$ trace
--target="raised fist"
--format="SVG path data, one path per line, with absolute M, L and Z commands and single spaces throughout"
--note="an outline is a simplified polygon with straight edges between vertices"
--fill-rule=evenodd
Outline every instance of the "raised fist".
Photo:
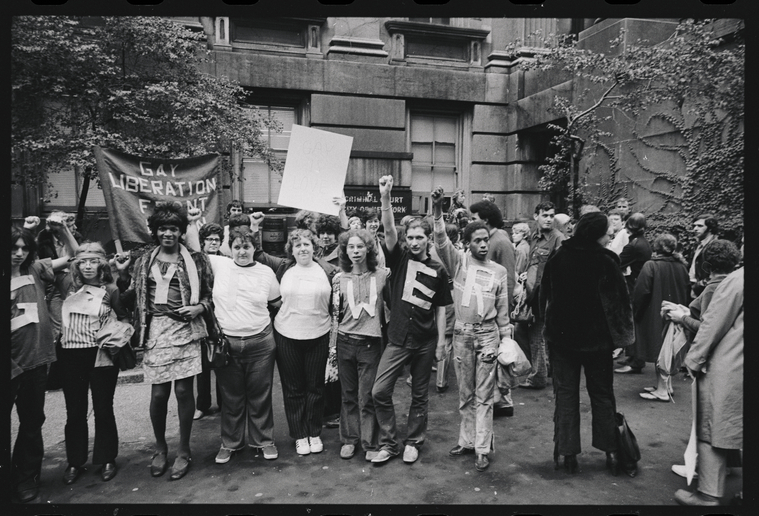
M 124 271 L 128 269 L 131 259 L 131 255 L 128 251 L 124 253 L 117 253 L 114 258 L 115 265 L 118 271 Z
M 431 198 L 433 206 L 436 205 L 441 205 L 443 201 L 444 195 L 444 190 L 442 186 L 438 186 L 438 187 L 434 189 L 431 193 Z
M 32 230 L 36 228 L 40 223 L 40 218 L 36 216 L 29 216 L 25 218 L 24 225 L 23 227 L 26 229 Z
M 201 218 L 202 213 L 200 209 L 195 207 L 190 207 L 192 208 L 188 208 L 187 212 L 188 222 L 192 223 L 195 222 Z
M 393 185 L 393 178 L 390 174 L 385 176 L 382 176 L 379 180 L 379 188 L 381 196 L 388 195 L 391 193 Z

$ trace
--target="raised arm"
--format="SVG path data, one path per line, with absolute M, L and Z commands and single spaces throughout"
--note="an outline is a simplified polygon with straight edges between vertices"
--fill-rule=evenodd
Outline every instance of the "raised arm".
M 341 228 L 344 230 L 349 230 L 349 220 L 346 211 L 346 199 L 344 195 L 340 197 L 333 197 L 332 202 L 339 206 L 339 216 Z
M 434 222 L 433 224 L 434 236 L 434 240 L 438 254 L 449 275 L 454 276 L 460 257 L 457 250 L 455 249 L 447 235 L 442 208 L 444 193 L 443 187 L 439 186 L 431 192 L 432 209 Z
M 398 242 L 398 237 L 392 212 L 392 207 L 390 199 L 393 183 L 393 178 L 390 174 L 379 179 L 379 186 L 381 201 L 381 215 L 382 221 L 385 231 L 385 245 L 388 251 L 392 252 Z
M 78 249 L 78 244 L 73 235 L 65 224 L 48 221 L 48 225 L 51 231 L 63 242 L 65 250 L 67 254 L 56 259 L 52 259 L 52 267 L 55 272 L 59 271 L 67 267 L 69 262 L 69 257 L 73 258 Z
M 201 215 L 201 210 L 198 208 L 189 208 L 187 211 L 188 224 L 185 236 L 185 243 L 189 249 L 198 252 L 202 251 L 199 235 L 199 231 L 197 223 Z

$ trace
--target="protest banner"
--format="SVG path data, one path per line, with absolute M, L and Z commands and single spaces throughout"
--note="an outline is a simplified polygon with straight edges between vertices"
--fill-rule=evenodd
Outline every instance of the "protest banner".
M 338 134 L 297 125 L 293 125 L 281 186 L 278 202 L 281 205 L 333 215 L 338 215 L 339 207 L 332 202 L 333 197 L 342 197 L 353 138 Z
M 116 150 L 97 147 L 93 148 L 112 233 L 118 248 L 121 242 L 149 243 L 153 241 L 147 221 L 158 202 L 174 201 L 182 203 L 186 208 L 195 207 L 201 210 L 201 219 L 196 223 L 200 226 L 209 222 L 219 222 L 219 213 L 217 189 L 218 155 L 209 155 L 179 159 L 145 158 L 130 155 Z

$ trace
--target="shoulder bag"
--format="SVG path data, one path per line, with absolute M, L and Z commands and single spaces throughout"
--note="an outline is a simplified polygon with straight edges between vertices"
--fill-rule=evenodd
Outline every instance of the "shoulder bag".
M 637 441 L 623 414 L 618 411 L 615 415 L 615 432 L 617 436 L 620 465 L 627 475 L 631 477 L 635 477 L 637 473 L 637 462 L 641 459 L 640 450 Z
M 214 313 L 213 304 L 210 311 L 205 311 L 203 315 L 206 325 L 208 336 L 201 340 L 201 346 L 203 369 L 216 369 L 224 367 L 229 363 L 229 352 L 230 344 L 220 327 Z

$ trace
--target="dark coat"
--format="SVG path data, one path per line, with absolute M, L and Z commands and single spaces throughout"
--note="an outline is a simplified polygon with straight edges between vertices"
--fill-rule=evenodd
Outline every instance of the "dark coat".
M 689 280 L 687 266 L 677 258 L 670 256 L 656 256 L 644 264 L 636 282 L 633 294 L 633 309 L 636 333 L 635 350 L 635 356 L 648 362 L 655 362 L 658 357 L 663 340 L 662 330 L 664 325 L 660 313 L 663 300 L 679 304 L 687 305 L 689 298 Z
M 619 256 L 621 270 L 623 271 L 629 266 L 631 271 L 630 275 L 625 277 L 630 295 L 632 297 L 636 281 L 643 267 L 644 263 L 651 259 L 652 253 L 649 243 L 642 235 L 636 236 L 631 236 L 629 242 L 623 249 Z
M 617 255 L 596 242 L 584 242 L 574 237 L 565 241 L 546 264 L 540 286 L 540 305 L 545 315 L 544 338 L 549 349 L 559 348 L 574 351 L 611 351 L 615 348 L 631 345 L 634 340 L 633 320 L 630 300 Z

